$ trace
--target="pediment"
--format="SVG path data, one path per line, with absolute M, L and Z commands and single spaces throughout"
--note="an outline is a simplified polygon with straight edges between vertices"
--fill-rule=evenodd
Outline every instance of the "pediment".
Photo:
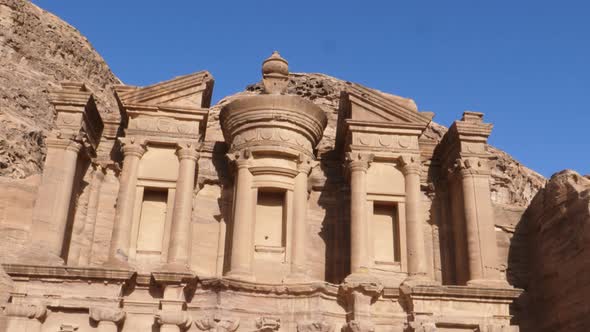
M 187 108 L 208 108 L 210 105 L 214 80 L 211 74 L 205 70 L 195 73 L 174 78 L 170 80 L 144 87 L 124 86 L 119 86 L 115 88 L 117 96 L 123 107 L 144 106 L 174 107 Z
M 374 90 L 366 88 L 358 84 L 350 83 L 347 88 L 342 94 L 340 102 L 340 116 L 343 116 L 345 120 L 359 121 L 360 122 L 382 124 L 394 124 L 407 125 L 425 128 L 431 122 L 432 114 L 428 113 L 419 112 L 416 106 L 412 100 L 387 94 Z

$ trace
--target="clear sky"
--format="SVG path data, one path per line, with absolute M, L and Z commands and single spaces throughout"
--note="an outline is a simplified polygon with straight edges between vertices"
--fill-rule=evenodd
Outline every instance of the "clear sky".
M 78 1 L 35 0 L 36 4 L 58 15 L 81 31 L 105 59 L 117 76 L 127 84 L 146 85 L 204 69 L 209 70 L 215 78 L 214 101 L 243 89 L 246 85 L 260 80 L 260 63 L 276 49 L 289 61 L 291 72 L 321 72 L 387 92 L 414 99 L 421 110 L 436 112 L 435 121 L 447 126 L 460 117 L 464 110 L 484 111 L 486 120 L 495 124 L 490 143 L 508 152 L 522 163 L 546 176 L 565 168 L 573 169 L 583 174 L 590 174 L 590 107 L 587 98 L 590 91 L 590 4 L 586 1 L 336 1 L 267 1 L 184 1 L 124 0 Z

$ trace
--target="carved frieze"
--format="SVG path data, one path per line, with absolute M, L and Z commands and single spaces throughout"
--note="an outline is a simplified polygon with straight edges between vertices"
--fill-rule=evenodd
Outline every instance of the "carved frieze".
M 233 332 L 237 330 L 240 323 L 239 319 L 226 319 L 215 316 L 206 317 L 201 319 L 195 320 L 195 324 L 199 329 L 203 331 L 220 332 Z
M 149 136 L 162 135 L 172 137 L 186 137 L 196 139 L 199 132 L 198 121 L 185 121 L 164 117 L 158 117 L 138 116 L 138 117 L 130 119 L 127 131 L 127 135 Z
M 297 332 L 331 332 L 334 330 L 333 325 L 330 324 L 324 321 L 302 321 L 297 324 Z
M 312 142 L 306 137 L 300 133 L 284 128 L 264 128 L 255 128 L 244 131 L 236 135 L 232 140 L 231 149 L 239 149 L 245 146 L 252 145 L 261 145 L 266 144 L 271 145 L 276 144 L 274 145 L 290 146 L 297 149 L 302 149 L 305 151 L 312 151 Z
M 353 132 L 352 137 L 352 143 L 354 146 L 361 147 L 381 149 L 392 149 L 401 150 L 418 149 L 418 136 L 397 135 L 378 133 Z

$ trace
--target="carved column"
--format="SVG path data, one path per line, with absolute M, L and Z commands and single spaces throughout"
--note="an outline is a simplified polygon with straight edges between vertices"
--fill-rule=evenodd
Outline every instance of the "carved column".
M 32 238 L 34 244 L 39 244 L 52 255 L 60 257 L 62 253 L 71 200 L 78 161 L 78 154 L 83 146 L 72 138 L 63 138 L 58 134 L 46 140 L 47 154 L 43 176 L 35 206 L 34 224 Z
M 457 164 L 459 171 L 463 193 L 463 197 L 469 273 L 468 285 L 475 285 L 506 284 L 500 281 L 500 274 L 498 266 L 497 248 L 493 218 L 493 211 L 489 186 L 489 177 L 490 173 L 484 161 L 472 159 L 458 159 Z
M 287 280 L 294 281 L 301 281 L 307 278 L 305 271 L 306 256 L 305 249 L 307 242 L 307 213 L 308 191 L 308 176 L 312 167 L 311 160 L 306 158 L 301 160 L 298 166 L 298 173 L 295 178 L 294 194 L 293 199 L 293 229 L 292 246 L 291 271 Z
M 180 161 L 179 170 L 176 186 L 176 190 L 170 239 L 170 246 L 168 256 L 168 263 L 174 267 L 182 269 L 188 269 L 189 261 L 191 233 L 191 223 L 193 190 L 195 185 L 195 178 L 196 162 L 199 155 L 195 148 L 190 142 L 179 146 L 177 150 L 177 154 Z
M 122 172 L 120 178 L 120 185 L 117 199 L 115 219 L 109 255 L 108 265 L 128 267 L 128 262 L 133 214 L 136 192 L 138 169 L 140 160 L 146 150 L 145 146 L 131 139 L 122 139 L 123 151 L 124 156 Z
M 42 324 L 48 312 L 45 306 L 40 304 L 36 305 L 30 304 L 20 304 L 8 303 L 5 307 L 4 312 L 7 317 L 9 317 L 7 331 L 21 331 L 40 332 L 42 328 Z
M 89 311 L 90 318 L 98 323 L 98 332 L 118 332 L 118 325 L 122 323 L 125 318 L 125 312 L 118 308 L 98 307 L 91 307 Z
M 351 273 L 363 272 L 367 272 L 369 267 L 368 246 L 369 244 L 367 218 L 367 171 L 373 158 L 371 155 L 356 153 L 349 153 L 347 156 L 350 175 L 350 182 L 351 194 L 350 201 L 351 205 L 350 209 L 351 227 Z
M 233 213 L 233 222 L 232 247 L 229 276 L 253 281 L 254 277 L 252 272 L 253 238 L 254 226 L 253 213 L 254 204 L 253 200 L 254 196 L 252 188 L 253 184 L 253 176 L 249 170 L 250 162 L 249 160 L 250 156 L 249 150 L 245 150 L 235 156 L 235 164 L 237 169 L 237 173 L 235 183 L 234 208 Z
M 424 238 L 423 229 L 423 217 L 421 211 L 421 204 L 420 181 L 421 165 L 419 156 L 402 156 L 400 161 L 405 179 L 406 207 L 406 222 L 408 273 L 411 278 L 426 278 L 427 274 L 427 270 Z
M 185 311 L 159 311 L 155 316 L 155 320 L 158 325 L 160 325 L 160 332 L 180 332 L 185 330 L 189 328 L 192 323 L 192 320 L 189 314 Z

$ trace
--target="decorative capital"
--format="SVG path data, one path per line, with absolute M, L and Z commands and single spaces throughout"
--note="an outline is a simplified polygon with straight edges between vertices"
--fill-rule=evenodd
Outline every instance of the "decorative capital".
M 346 160 L 348 163 L 349 170 L 352 172 L 358 171 L 362 171 L 366 172 L 370 166 L 374 159 L 374 155 L 372 154 L 356 152 L 347 152 L 346 155 Z
M 279 318 L 267 317 L 261 317 L 257 319 L 256 318 L 256 323 L 257 331 L 264 332 L 269 332 L 278 331 L 280 327 L 280 320 Z
M 62 324 L 61 323 L 59 332 L 73 332 L 78 331 L 79 326 L 72 324 Z
M 486 176 L 490 174 L 489 166 L 486 160 L 483 160 L 479 158 L 458 158 L 450 170 L 452 172 L 458 171 L 461 177 L 474 176 L 478 175 L 482 175 Z
M 310 173 L 311 169 L 317 165 L 317 162 L 309 157 L 302 154 L 298 157 L 297 164 L 297 169 L 299 173 L 303 173 L 307 175 Z
M 78 154 L 81 150 L 83 145 L 77 141 L 75 135 L 65 135 L 58 131 L 53 131 L 50 135 L 45 141 L 47 148 L 61 149 L 71 151 L 73 151 Z
M 374 324 L 368 321 L 352 320 L 351 320 L 344 326 L 343 330 L 347 332 L 374 332 L 375 330 Z
M 280 94 L 284 93 L 287 87 L 289 74 L 288 63 L 277 51 L 274 51 L 271 56 L 264 61 L 262 67 L 263 81 L 264 89 L 267 94 Z
M 119 308 L 99 307 L 91 307 L 89 310 L 89 314 L 91 319 L 98 322 L 106 321 L 107 322 L 112 322 L 116 324 L 120 323 L 125 319 L 126 313 Z
M 401 169 L 404 175 L 417 174 L 418 176 L 421 172 L 421 164 L 420 157 L 416 155 L 403 155 L 398 158 L 399 164 L 400 162 Z
M 174 325 L 178 326 L 182 329 L 188 329 L 192 322 L 190 315 L 185 311 L 164 311 L 160 310 L 155 316 L 155 320 L 158 325 Z
M 222 332 L 232 332 L 236 331 L 240 323 L 239 319 L 222 319 L 216 316 L 210 317 L 212 316 L 197 320 L 196 319 L 195 324 L 199 329 L 203 331 Z
M 197 148 L 194 143 L 181 143 L 177 145 L 176 153 L 180 161 L 181 160 L 186 159 L 190 159 L 196 161 L 199 157 L 199 152 L 195 149 Z
M 246 168 L 250 166 L 251 156 L 252 158 L 251 151 L 248 149 L 241 149 L 243 150 L 236 151 L 232 153 L 228 153 L 227 155 L 228 159 L 232 162 L 239 168 Z
M 122 147 L 122 151 L 125 157 L 130 156 L 134 156 L 140 158 L 141 158 L 146 151 L 146 147 L 144 143 L 138 141 L 134 138 L 119 138 Z
M 46 306 L 41 304 L 20 304 L 10 303 L 5 306 L 4 313 L 8 316 L 27 318 L 33 319 L 42 320 L 46 317 L 48 312 Z
M 297 325 L 297 332 L 332 332 L 334 329 L 332 325 L 327 323 L 323 321 L 302 321 L 304 322 L 299 322 Z

